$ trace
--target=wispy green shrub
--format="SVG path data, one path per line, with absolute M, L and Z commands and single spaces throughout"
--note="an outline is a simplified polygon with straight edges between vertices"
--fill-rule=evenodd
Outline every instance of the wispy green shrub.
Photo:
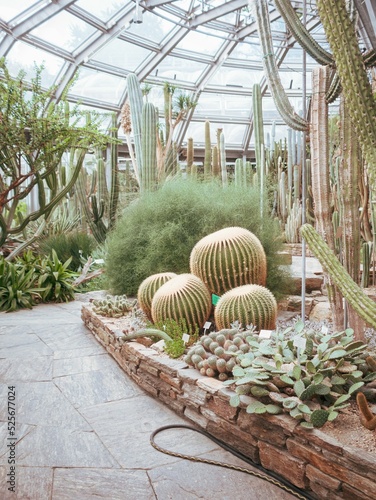
M 66 233 L 54 234 L 40 241 L 39 248 L 39 253 L 43 255 L 50 255 L 54 249 L 60 261 L 65 262 L 71 258 L 69 269 L 73 271 L 77 271 L 82 267 L 82 263 L 90 256 L 96 247 L 96 243 L 93 237 L 82 231 L 74 231 Z
M 138 287 L 145 278 L 154 273 L 164 272 L 189 273 L 189 258 L 191 250 L 198 240 L 210 233 L 228 226 L 240 226 L 250 230 L 259 237 L 265 249 L 268 265 L 268 276 L 267 285 L 278 298 L 284 293 L 290 291 L 291 283 L 289 277 L 279 267 L 277 252 L 283 246 L 280 229 L 276 221 L 265 215 L 261 221 L 260 213 L 259 196 L 257 190 L 250 188 L 229 187 L 225 189 L 215 182 L 201 183 L 188 180 L 177 180 L 166 183 L 163 188 L 155 192 L 146 194 L 125 209 L 114 230 L 108 240 L 108 255 L 106 261 L 107 287 L 116 294 L 136 295 Z

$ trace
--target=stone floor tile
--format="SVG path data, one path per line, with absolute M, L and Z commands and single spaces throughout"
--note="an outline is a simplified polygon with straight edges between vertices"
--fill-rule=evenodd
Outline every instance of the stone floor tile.
M 59 388 L 68 400 L 77 408 L 113 401 L 129 398 L 140 392 L 138 388 L 133 382 L 128 380 L 120 372 L 116 373 L 114 369 L 105 368 L 98 370 L 55 378 L 54 382 Z
M 23 424 L 50 426 L 59 426 L 73 430 L 91 430 L 91 428 L 84 418 L 75 410 L 71 404 L 53 382 L 31 382 L 29 383 L 18 383 L 15 385 L 16 389 L 16 425 Z M 3 404 L 0 408 L 0 420 L 5 421 L 7 418 L 7 408 Z M 0 393 L 3 401 L 6 401 L 6 396 L 7 386 L 2 384 Z
M 61 359 L 68 359 L 79 358 L 83 356 L 90 356 L 95 355 L 102 354 L 106 352 L 104 348 L 98 343 L 91 346 L 78 349 L 62 349 L 64 350 L 55 349 L 53 354 L 54 360 Z
M 104 353 L 88 356 L 81 356 L 73 358 L 57 359 L 53 361 L 53 374 L 54 378 L 97 370 L 107 368 L 113 368 L 117 367 L 117 363 L 113 359 L 109 357 L 107 353 L 103 352 Z
M 44 356 L 52 355 L 53 351 L 33 333 L 25 333 L 17 332 L 19 333 L 6 336 L 4 335 L 1 336 L 0 351 L 0 359 L 21 358 L 34 358 Z
M 152 468 L 148 473 L 157 497 L 164 500 L 174 500 L 179 499 L 190 500 L 218 498 L 222 500 L 242 500 L 246 499 L 259 500 L 292 500 L 296 498 L 287 492 L 264 480 L 253 477 L 243 473 L 216 466 L 184 460 L 165 466 Z M 221 454 L 205 454 L 206 458 L 218 460 Z M 246 467 L 243 461 L 241 467 Z
M 97 343 L 96 341 L 83 324 L 71 325 L 61 326 L 58 332 L 50 327 L 42 326 L 38 329 L 38 336 L 47 346 L 53 350 L 78 349 L 90 347 Z
M 103 442 L 124 468 L 148 468 L 163 463 L 167 464 L 179 460 L 175 457 L 171 457 L 156 450 L 150 445 L 150 435 L 156 428 L 171 424 L 186 423 L 165 406 L 145 395 L 141 395 L 130 399 L 81 409 L 81 412 L 92 426 Z M 187 453 L 193 450 L 199 454 L 213 450 L 217 447 L 212 441 L 203 439 L 199 434 L 181 430 L 175 430 L 164 433 L 161 445 L 175 449 L 178 444 L 177 452 Z M 124 420 L 126 414 L 126 425 Z
M 148 477 L 146 471 L 136 470 L 90 469 L 78 469 L 56 469 L 54 476 L 53 498 L 57 500 L 91 500 L 95 499 L 124 500 L 152 500 L 156 499 Z
M 51 355 L 31 358 L 30 357 L 17 359 L 18 358 L 6 359 L 0 360 L 0 382 L 3 382 L 7 384 L 22 381 L 28 382 L 41 381 L 45 381 L 52 380 L 53 370 L 52 371 L 53 363 L 53 357 Z
M 9 439 L 8 424 L 7 422 L 0 422 L 0 465 L 6 465 L 8 460 L 9 452 L 8 444 L 11 444 L 12 439 Z M 18 444 L 26 435 L 34 430 L 35 426 L 31 425 L 16 423 L 16 431 L 14 437 L 16 441 L 16 447 Z
M 52 467 L 93 467 L 118 468 L 119 464 L 109 452 L 95 433 L 58 427 L 51 427 L 37 426 L 16 445 L 17 464 L 25 466 Z
M 16 491 L 15 493 L 8 491 L 6 482 L 7 478 L 6 476 L 9 471 L 9 467 L 0 467 L 0 498 L 3 500 L 50 500 L 52 493 L 52 484 L 53 468 L 36 467 L 21 467 L 17 465 L 16 470 Z

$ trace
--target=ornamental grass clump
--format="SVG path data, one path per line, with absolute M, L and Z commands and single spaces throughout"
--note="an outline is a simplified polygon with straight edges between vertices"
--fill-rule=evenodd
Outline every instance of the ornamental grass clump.
M 142 281 L 152 274 L 165 272 L 188 273 L 190 253 L 199 240 L 209 234 L 229 226 L 238 226 L 250 231 L 260 240 L 266 255 L 268 273 L 266 285 L 277 298 L 291 291 L 291 280 L 285 271 L 279 267 L 280 261 L 277 253 L 283 246 L 281 231 L 277 221 L 269 217 L 261 219 L 259 194 L 257 188 L 228 186 L 225 190 L 215 181 L 202 183 L 192 180 L 181 179 L 168 182 L 156 192 L 147 193 L 127 207 L 108 239 L 108 254 L 106 265 L 107 286 L 113 293 L 135 296 Z

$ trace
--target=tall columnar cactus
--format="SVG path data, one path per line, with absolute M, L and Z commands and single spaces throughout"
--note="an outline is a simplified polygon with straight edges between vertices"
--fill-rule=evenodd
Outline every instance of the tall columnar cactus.
M 172 319 L 178 322 L 182 319 L 184 319 L 190 330 L 194 331 L 197 327 L 202 328 L 209 317 L 211 310 L 211 295 L 203 282 L 196 276 L 187 273 L 174 277 L 161 286 L 156 292 L 152 301 L 152 308 L 151 312 L 153 320 L 156 323 L 168 319 Z
M 358 285 L 353 281 L 351 277 L 340 263 L 332 251 L 321 237 L 310 224 L 304 224 L 301 229 L 301 234 L 306 240 L 310 248 L 323 267 L 332 279 L 345 298 L 362 319 L 372 327 L 376 329 L 376 303 L 368 297 Z M 355 332 L 360 340 L 365 340 L 362 332 Z
M 204 168 L 204 179 L 206 180 L 210 178 L 211 172 L 211 148 L 210 127 L 210 123 L 207 119 L 207 121 L 205 121 L 205 147 Z
M 218 155 L 218 150 L 217 146 L 213 146 L 212 151 L 212 171 L 213 177 L 218 178 L 220 175 L 221 171 L 220 171 Z
M 230 328 L 232 323 L 238 321 L 244 329 L 248 325 L 254 325 L 258 330 L 265 329 L 274 329 L 276 324 L 277 312 L 277 303 L 272 293 L 266 288 L 262 286 L 253 284 L 240 286 L 230 290 L 223 295 L 219 300 L 216 306 L 214 316 L 217 329 Z
M 244 228 L 236 227 L 227 227 L 211 234 L 200 240 L 193 248 L 190 257 L 190 270 L 206 284 L 211 293 L 219 295 L 235 287 L 247 284 L 254 284 L 265 285 L 267 272 L 266 257 L 262 244 L 254 234 Z
M 235 160 L 234 177 L 235 186 L 237 187 L 241 187 L 245 186 L 246 180 L 245 170 L 245 166 L 243 160 L 239 158 Z
M 333 54 L 348 109 L 349 115 L 352 123 L 358 136 L 364 157 L 368 164 L 370 178 L 372 185 L 376 187 L 376 104 L 360 50 L 354 25 L 346 8 L 346 0 L 317 0 L 318 12 Z
M 253 11 L 256 18 L 258 31 L 263 53 L 263 63 L 264 69 L 268 82 L 268 86 L 271 92 L 278 111 L 281 116 L 287 125 L 292 128 L 297 130 L 304 131 L 308 129 L 308 124 L 306 120 L 298 115 L 294 110 L 283 88 L 275 58 L 270 26 L 268 0 L 250 0 L 250 4 L 253 8 Z
M 252 93 L 253 111 L 253 115 L 255 138 L 255 147 L 256 163 L 257 171 L 260 177 L 261 161 L 261 152 L 264 148 L 265 141 L 264 140 L 264 127 L 263 122 L 262 101 L 261 90 L 259 84 L 254 84 Z
M 166 272 L 168 273 L 160 273 L 152 275 L 145 279 L 140 285 L 138 289 L 137 297 L 139 305 L 143 312 L 147 315 L 148 319 L 152 321 L 151 309 L 152 303 L 153 298 L 158 289 L 165 283 L 171 279 L 177 276 L 176 273 Z
M 220 153 L 221 169 L 222 183 L 223 187 L 227 187 L 228 183 L 227 169 L 226 160 L 225 141 L 225 137 L 223 131 L 220 135 L 220 140 L 219 138 L 220 144 Z
M 144 192 L 153 190 L 156 186 L 157 172 L 157 151 L 156 146 L 157 134 L 156 111 L 154 105 L 150 103 L 144 103 L 142 113 L 142 138 L 141 142 L 142 146 L 142 159 L 141 180 L 141 193 Z
M 187 174 L 190 175 L 191 173 L 191 169 L 193 164 L 194 158 L 194 144 L 193 139 L 191 136 L 187 141 Z
M 137 167 L 139 174 L 142 170 L 142 146 L 141 142 L 142 122 L 143 97 L 138 77 L 134 74 L 129 74 L 127 77 L 127 86 L 130 109 L 132 127 L 135 147 Z

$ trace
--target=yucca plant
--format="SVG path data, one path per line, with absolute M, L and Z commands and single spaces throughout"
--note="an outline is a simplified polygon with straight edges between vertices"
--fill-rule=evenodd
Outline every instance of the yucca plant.
M 31 309 L 41 298 L 40 292 L 45 292 L 43 288 L 35 286 L 36 276 L 34 267 L 27 269 L 27 266 L 20 267 L 15 264 L 5 261 L 5 259 L 1 258 L 0 263 L 0 311 L 10 312 L 23 308 L 27 308 Z
M 74 288 L 72 282 L 77 273 L 73 272 L 68 269 L 72 259 L 70 257 L 64 264 L 60 261 L 54 249 L 52 251 L 52 255 L 41 260 L 40 264 L 37 267 L 39 275 L 38 282 L 39 287 L 44 287 L 41 296 L 44 302 L 54 301 L 55 302 L 67 302 L 74 299 Z

